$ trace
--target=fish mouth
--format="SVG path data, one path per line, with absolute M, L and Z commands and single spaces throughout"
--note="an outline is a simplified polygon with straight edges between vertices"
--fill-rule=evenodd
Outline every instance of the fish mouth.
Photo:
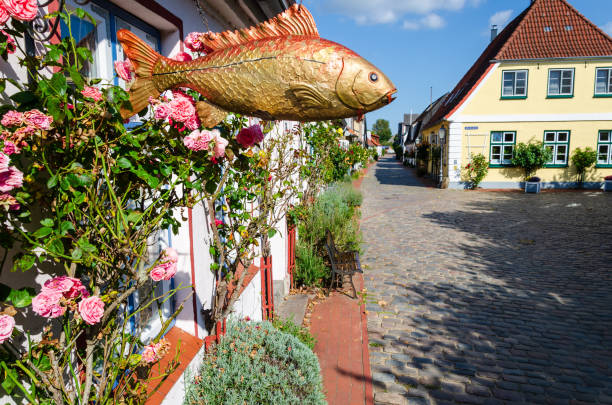
M 395 94 L 397 93 L 397 89 L 394 88 L 394 89 L 390 91 L 382 98 L 383 104 L 387 105 L 389 104 L 396 99 Z

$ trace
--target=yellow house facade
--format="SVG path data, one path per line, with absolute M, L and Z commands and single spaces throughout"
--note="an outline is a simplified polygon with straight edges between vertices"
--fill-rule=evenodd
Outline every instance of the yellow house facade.
M 605 176 L 612 175 L 612 39 L 596 27 L 564 0 L 535 0 L 525 11 L 509 24 L 492 42 L 452 92 L 448 94 L 438 113 L 421 131 L 424 139 L 432 139 L 442 147 L 442 184 L 454 188 L 466 187 L 465 166 L 471 161 L 471 155 L 481 153 L 489 160 L 490 169 L 481 186 L 487 188 L 517 188 L 521 186 L 523 171 L 510 163 L 517 143 L 542 142 L 553 151 L 553 159 L 536 173 L 546 187 L 577 187 L 578 177 L 570 159 L 576 149 L 589 147 L 597 151 L 597 165 L 587 174 L 585 187 L 599 188 Z

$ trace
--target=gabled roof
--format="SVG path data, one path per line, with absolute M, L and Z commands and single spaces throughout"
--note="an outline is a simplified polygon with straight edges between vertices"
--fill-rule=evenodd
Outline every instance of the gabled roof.
M 367 142 L 368 146 L 376 147 L 381 145 L 379 141 L 379 136 L 376 134 L 371 134 L 371 135 Z
M 433 125 L 454 112 L 471 93 L 492 66 L 493 61 L 532 59 L 595 57 L 601 56 L 612 57 L 612 39 L 564 0 L 534 0 L 531 5 L 512 21 L 490 43 L 474 64 L 451 92 L 443 104 L 434 115 L 423 127 Z

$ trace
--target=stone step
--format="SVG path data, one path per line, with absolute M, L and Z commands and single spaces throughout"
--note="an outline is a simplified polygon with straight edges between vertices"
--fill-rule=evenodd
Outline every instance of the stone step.
M 276 313 L 280 319 L 284 321 L 290 319 L 297 325 L 302 325 L 306 311 L 308 300 L 308 295 L 304 294 L 299 294 L 295 295 L 286 296 L 286 299 L 280 301 L 276 306 Z

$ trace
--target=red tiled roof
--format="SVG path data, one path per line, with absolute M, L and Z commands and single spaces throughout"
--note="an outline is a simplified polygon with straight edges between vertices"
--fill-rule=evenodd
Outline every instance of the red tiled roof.
M 368 146 L 375 146 L 373 147 L 381 146 L 379 139 L 379 136 L 375 134 L 371 134 L 370 140 L 369 138 L 368 141 Z
M 490 68 L 493 60 L 539 59 L 573 57 L 585 57 L 612 56 L 612 39 L 569 4 L 566 0 L 535 0 L 531 5 L 512 21 L 506 27 L 489 45 L 449 95 L 443 104 L 428 122 L 434 124 L 447 117 L 458 108 L 474 89 Z
M 576 57 L 612 56 L 612 39 L 573 7 L 565 0 L 536 0 L 529 8 L 527 13 L 509 39 L 496 56 L 496 60 L 561 58 Z

